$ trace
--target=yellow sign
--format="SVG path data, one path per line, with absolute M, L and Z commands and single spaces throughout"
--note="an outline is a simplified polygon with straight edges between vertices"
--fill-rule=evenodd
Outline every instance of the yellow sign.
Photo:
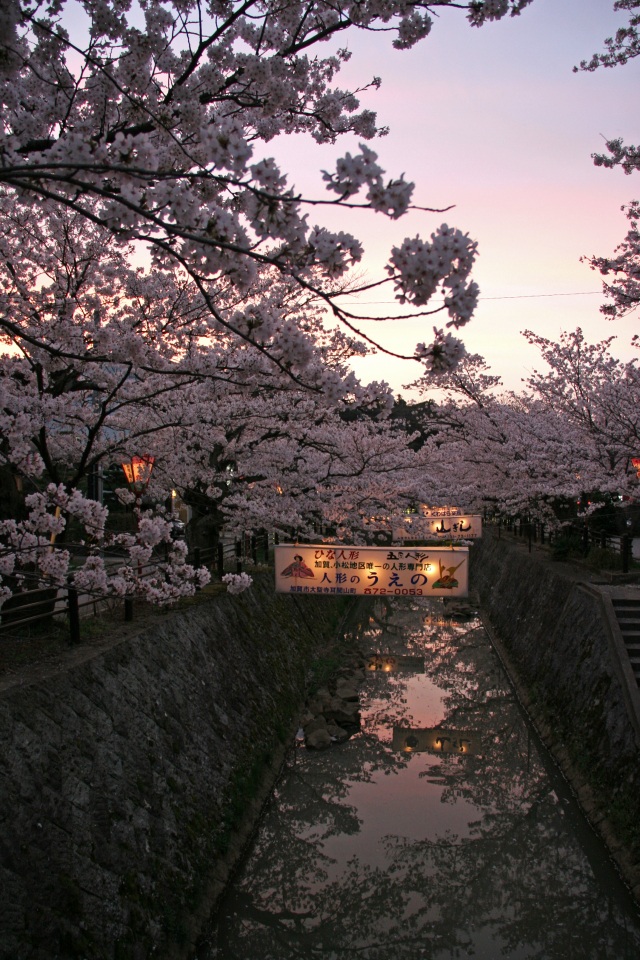
M 461 515 L 436 517 L 417 514 L 404 516 L 401 521 L 394 526 L 394 540 L 435 540 L 478 539 L 482 537 L 482 517 L 478 515 Z
M 364 547 L 327 544 L 283 544 L 275 547 L 276 592 L 299 594 L 388 596 L 445 596 L 468 597 L 468 547 Z
M 406 753 L 427 752 L 438 754 L 446 754 L 465 755 L 478 753 L 479 739 L 477 734 L 469 731 L 455 731 L 438 728 L 413 728 L 393 727 L 392 750 Z

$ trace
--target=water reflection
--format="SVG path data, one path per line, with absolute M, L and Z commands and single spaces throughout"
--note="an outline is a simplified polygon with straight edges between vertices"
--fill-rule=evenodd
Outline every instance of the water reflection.
M 208 942 L 199 953 L 200 960 L 390 960 L 449 960 L 454 957 L 519 960 L 633 960 L 640 956 L 640 926 L 636 910 L 588 829 L 542 759 L 478 621 L 445 623 L 441 601 L 384 601 L 356 640 L 370 655 L 413 658 L 416 672 L 375 670 L 368 673 L 363 699 L 361 732 L 342 745 L 320 754 L 300 748 L 268 811 L 251 856 L 226 899 Z M 465 731 L 475 748 L 467 753 L 394 750 L 394 731 L 437 729 L 451 733 Z

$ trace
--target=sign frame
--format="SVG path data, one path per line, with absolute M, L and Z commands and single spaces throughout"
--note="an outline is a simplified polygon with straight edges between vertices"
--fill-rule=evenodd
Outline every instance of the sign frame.
M 452 541 L 457 539 L 470 540 L 482 538 L 482 516 L 468 513 L 444 516 L 435 516 L 420 514 L 409 514 L 394 522 L 394 540 Z
M 330 543 L 310 544 L 279 544 L 274 547 L 275 581 L 275 592 L 297 595 L 336 595 L 397 597 L 468 597 L 469 548 L 465 546 L 364 546 Z

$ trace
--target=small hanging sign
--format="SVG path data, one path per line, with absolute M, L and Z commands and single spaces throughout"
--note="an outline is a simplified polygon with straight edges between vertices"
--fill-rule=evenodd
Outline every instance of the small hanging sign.
M 437 517 L 414 514 L 410 514 L 403 517 L 394 527 L 393 537 L 395 541 L 404 540 L 450 541 L 455 540 L 478 539 L 482 537 L 482 516 L 468 514 L 443 517 Z

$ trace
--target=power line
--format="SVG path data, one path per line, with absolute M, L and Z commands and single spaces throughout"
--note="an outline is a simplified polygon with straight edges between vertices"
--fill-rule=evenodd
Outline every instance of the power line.
M 537 294 L 527 295 L 508 295 L 489 297 L 479 297 L 478 301 L 492 300 L 525 299 L 541 298 L 562 297 L 596 295 L 603 296 L 602 291 L 580 291 L 582 292 L 558 293 Z M 393 305 L 387 300 L 383 301 L 358 301 L 358 304 L 367 305 Z M 444 303 L 444 298 L 436 298 L 433 302 L 440 302 Z M 339 296 L 355 296 L 357 294 L 347 293 Z
M 512 295 L 493 297 L 479 297 L 478 300 L 492 300 L 515 299 L 540 298 L 547 297 L 563 297 L 570 296 L 597 295 L 603 296 L 602 291 L 581 291 L 583 292 L 563 293 L 537 294 L 533 295 Z

